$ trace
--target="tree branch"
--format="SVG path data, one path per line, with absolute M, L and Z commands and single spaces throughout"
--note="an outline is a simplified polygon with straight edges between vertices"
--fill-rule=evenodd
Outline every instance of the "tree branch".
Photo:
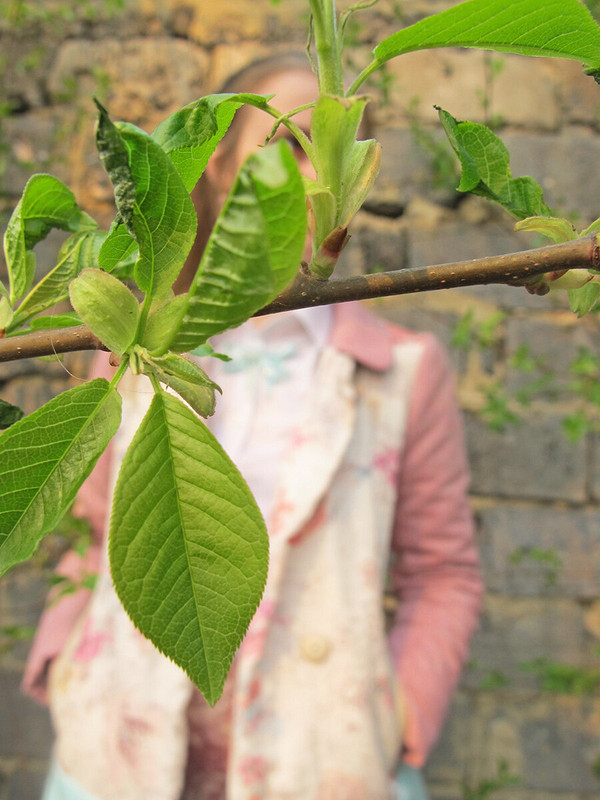
M 0 362 L 43 356 L 76 351 L 106 349 L 97 337 L 85 326 L 83 325 L 59 330 L 42 330 L 27 334 L 0 339 Z
M 307 307 L 465 286 L 495 283 L 521 285 L 532 277 L 554 271 L 575 268 L 600 269 L 600 247 L 596 233 L 573 241 L 500 256 L 432 266 L 409 268 L 387 272 L 326 281 L 314 280 L 302 270 L 292 285 L 270 304 L 257 312 L 257 316 Z M 0 362 L 79 350 L 105 349 L 99 340 L 84 326 L 56 331 L 42 331 L 0 340 Z
M 521 286 L 530 278 L 554 271 L 575 268 L 600 269 L 600 246 L 596 239 L 596 233 L 574 241 L 498 256 L 432 266 L 408 268 L 394 271 L 323 281 L 311 279 L 304 271 L 300 272 L 296 280 L 274 301 L 258 312 L 255 316 L 313 306 L 459 287 L 494 283 Z

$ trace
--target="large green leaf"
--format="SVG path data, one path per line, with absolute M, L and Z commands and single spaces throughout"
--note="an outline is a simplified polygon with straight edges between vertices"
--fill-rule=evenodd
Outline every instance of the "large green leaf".
M 74 278 L 86 267 L 92 267 L 97 265 L 100 248 L 106 237 L 106 232 L 96 230 L 88 232 L 75 234 L 65 241 L 59 252 L 57 265 L 37 284 L 32 289 L 19 306 L 8 330 L 14 330 L 31 317 L 47 309 L 68 297 L 68 288 L 70 281 Z
M 143 634 L 190 675 L 209 703 L 214 704 L 221 694 L 231 661 L 256 609 L 265 584 L 268 558 L 268 540 L 263 520 L 246 483 L 215 439 L 196 415 L 178 399 L 161 391 L 156 395 L 125 456 L 115 491 L 109 542 L 111 571 L 118 595 L 130 617 Z
M 485 125 L 469 122 L 459 122 L 446 111 L 439 109 L 440 120 L 450 143 L 461 161 L 462 173 L 458 190 L 473 193 L 487 198 L 499 204 L 519 220 L 535 216 L 552 216 L 552 212 L 543 200 L 542 189 L 532 177 L 513 178 L 510 168 L 510 156 L 505 144 Z
M 96 222 L 78 207 L 73 193 L 58 179 L 46 174 L 39 174 L 31 177 L 26 185 L 22 196 L 9 221 L 4 237 L 4 252 L 9 278 L 11 303 L 25 294 L 30 288 L 34 278 L 36 260 L 33 251 L 34 246 L 46 237 L 52 228 L 73 232 L 94 230 L 97 226 Z
M 600 68 L 600 29 L 587 9 L 577 0 L 468 0 L 438 14 L 426 18 L 385 38 L 374 50 L 375 61 L 379 65 L 396 56 L 416 50 L 454 46 L 479 48 L 527 55 L 560 57 L 579 61 L 592 70 Z
M 281 141 L 251 156 L 244 164 L 216 223 L 189 292 L 181 326 L 169 348 L 180 352 L 192 350 L 217 333 L 240 324 L 278 295 L 293 278 L 299 267 L 306 237 L 306 204 L 302 180 L 295 160 L 286 142 Z
M 211 155 L 229 127 L 237 110 L 245 103 L 258 107 L 263 107 L 270 97 L 253 94 L 216 94 L 207 96 L 175 112 L 165 120 L 154 130 L 152 137 L 170 157 L 182 179 L 188 191 L 192 190 L 202 174 Z
M 150 136 L 135 126 L 127 123 L 112 124 L 105 112 L 101 112 L 98 131 L 105 130 L 98 143 L 108 149 L 109 157 L 104 158 L 115 192 L 120 219 L 139 246 L 139 256 L 134 271 L 136 282 L 142 291 L 158 297 L 169 290 L 184 263 L 194 241 L 197 223 L 194 207 L 184 184 L 171 160 Z M 133 241 L 125 235 L 122 225 L 118 224 L 110 233 L 101 251 L 101 265 L 108 259 L 114 269 L 122 258 L 131 253 Z M 127 169 L 123 163 L 124 153 L 128 160 Z
M 53 529 L 73 500 L 78 490 L 119 426 L 121 402 L 118 394 L 105 379 L 96 379 L 61 394 L 35 412 L 12 425 L 0 438 L 0 574 L 33 555 L 43 535 Z

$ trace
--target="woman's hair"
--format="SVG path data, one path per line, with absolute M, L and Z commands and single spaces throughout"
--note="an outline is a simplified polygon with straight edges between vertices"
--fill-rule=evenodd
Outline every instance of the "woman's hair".
M 312 72 L 307 56 L 304 52 L 290 51 L 276 54 L 251 62 L 228 77 L 216 93 L 232 93 L 251 92 L 269 94 L 268 82 L 271 77 L 284 73 L 298 71 Z M 175 293 L 186 291 L 195 272 L 219 212 L 216 186 L 213 187 L 205 171 L 192 193 L 192 197 L 198 218 L 198 228 L 195 241 L 185 265 L 174 286 Z M 249 107 L 243 105 L 237 112 L 225 136 L 218 146 L 218 158 L 225 162 L 235 151 L 242 130 L 249 114 Z

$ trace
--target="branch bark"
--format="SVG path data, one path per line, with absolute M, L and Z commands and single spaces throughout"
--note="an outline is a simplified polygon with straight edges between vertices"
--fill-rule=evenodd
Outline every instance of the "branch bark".
M 409 268 L 387 272 L 326 281 L 315 280 L 302 271 L 290 287 L 271 303 L 257 312 L 256 316 L 321 305 L 466 286 L 496 283 L 519 286 L 532 277 L 559 270 L 577 268 L 600 269 L 600 247 L 596 233 L 573 241 L 499 256 L 431 266 Z M 42 331 L 0 340 L 0 362 L 81 350 L 107 349 L 84 325 L 58 331 Z

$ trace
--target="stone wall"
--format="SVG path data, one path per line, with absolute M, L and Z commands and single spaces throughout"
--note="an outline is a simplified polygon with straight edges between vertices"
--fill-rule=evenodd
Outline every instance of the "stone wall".
M 583 348 L 600 357 L 597 320 L 576 320 L 561 297 L 536 298 L 517 288 L 488 286 L 387 299 L 374 304 L 376 312 L 413 328 L 431 330 L 450 348 L 465 418 L 473 480 L 472 491 L 487 590 L 484 615 L 446 730 L 426 772 L 433 800 L 488 798 L 481 781 L 497 776 L 501 764 L 520 781 L 492 796 L 517 800 L 592 800 L 600 795 L 600 698 L 593 678 L 600 667 L 600 441 L 591 429 L 574 443 L 565 436 L 562 420 L 582 403 L 570 389 L 573 362 Z M 347 273 L 453 261 L 522 249 L 534 240 L 513 232 L 511 220 L 476 198 L 458 198 L 454 173 L 441 153 L 433 106 L 439 103 L 457 117 L 480 121 L 492 115 L 510 149 L 514 174 L 532 174 L 543 185 L 549 205 L 587 224 L 600 214 L 600 195 L 593 168 L 600 160 L 600 89 L 570 62 L 484 55 L 478 52 L 432 51 L 403 57 L 388 67 L 384 97 L 375 114 L 376 134 L 384 146 L 383 168 L 372 198 L 358 219 L 342 268 Z M 121 12 L 106 0 L 90 0 L 70 16 L 46 0 L 45 17 L 0 28 L 4 95 L 15 111 L 1 120 L 7 152 L 2 201 L 7 213 L 32 171 L 51 171 L 71 185 L 83 207 L 106 225 L 112 217 L 112 191 L 94 154 L 92 94 L 100 96 L 114 115 L 149 129 L 174 109 L 217 86 L 227 74 L 258 55 L 277 49 L 303 48 L 306 0 L 232 0 L 224 4 L 176 0 L 131 0 Z M 48 544 L 34 566 L 15 570 L 0 582 L 0 623 L 4 639 L 0 667 L 0 800 L 33 800 L 38 797 L 52 740 L 47 712 L 19 694 L 19 680 L 29 644 L 6 633 L 6 626 L 35 626 L 59 544 Z M 22 362 L 0 367 L 2 396 L 30 410 L 84 377 L 88 357 L 79 353 L 59 364 Z M 360 65 L 377 39 L 394 29 L 394 13 L 402 12 L 402 23 L 452 4 L 443 0 L 384 0 L 355 18 L 353 60 Z M 507 416 L 503 386 L 516 393 L 534 379 L 541 383 L 526 407 L 508 399 L 508 411 L 517 410 L 522 420 L 494 431 Z M 468 311 L 474 333 L 485 345 L 463 349 L 451 346 Z M 50 264 L 57 242 L 53 237 L 38 249 L 40 269 Z

